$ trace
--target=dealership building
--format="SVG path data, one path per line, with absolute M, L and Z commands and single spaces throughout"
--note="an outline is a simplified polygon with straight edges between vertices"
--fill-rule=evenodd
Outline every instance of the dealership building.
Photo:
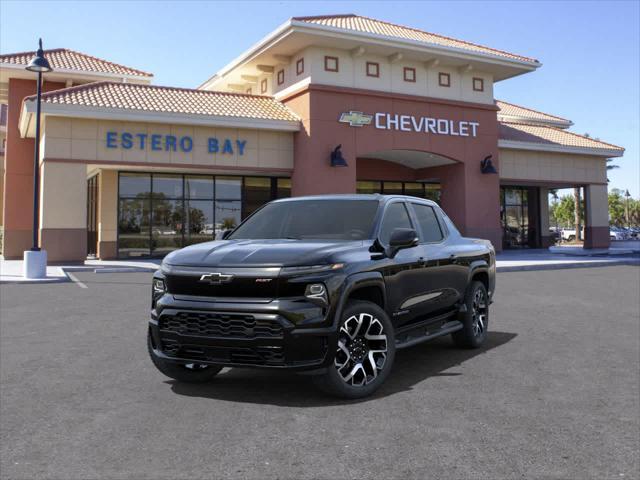
M 233 226 L 271 199 L 303 195 L 358 192 L 412 195 L 437 200 L 465 235 L 490 239 L 497 248 L 544 247 L 552 243 L 548 223 L 549 189 L 580 187 L 584 198 L 585 247 L 609 246 L 606 159 L 623 155 L 621 147 L 570 132 L 572 121 L 494 98 L 493 84 L 536 70 L 542 65 L 535 59 L 386 22 L 354 15 L 292 18 L 194 89 L 154 86 L 152 74 L 67 49 L 44 50 L 54 70 L 45 75 L 42 100 L 40 165 L 40 239 L 51 261 L 81 261 L 89 255 L 103 259 L 160 256 L 181 246 L 212 239 L 217 232 Z M 0 93 L 3 145 L 2 196 L 3 256 L 18 259 L 31 247 L 33 199 L 33 157 L 36 120 L 35 75 L 24 69 L 35 52 L 0 54 Z

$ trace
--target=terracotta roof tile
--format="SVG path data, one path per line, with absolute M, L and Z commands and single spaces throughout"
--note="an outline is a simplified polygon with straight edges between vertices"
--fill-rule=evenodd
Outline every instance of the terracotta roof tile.
M 538 60 L 504 51 L 420 30 L 354 14 L 316 16 L 306 17 L 294 17 L 292 20 L 341 29 L 386 36 L 406 40 L 411 40 L 439 46 L 455 48 L 517 60 L 539 64 Z
M 532 125 L 502 122 L 499 122 L 499 140 L 532 143 L 570 147 L 612 150 L 617 150 L 622 154 L 624 148 L 598 140 L 561 129 L 548 126 Z
M 562 123 L 568 126 L 572 125 L 571 121 L 564 118 L 549 114 L 525 107 L 510 103 L 498 100 L 496 100 L 496 104 L 500 109 L 497 116 L 512 117 L 518 117 L 531 120 L 542 123 L 547 122 L 554 124 Z
M 271 97 L 242 94 L 136 84 L 111 82 L 96 82 L 79 86 L 49 92 L 42 95 L 42 99 L 45 104 L 60 104 L 135 110 L 153 112 L 236 117 L 269 120 L 294 121 L 300 120 L 286 106 Z M 26 99 L 33 100 L 35 95 Z
M 53 49 L 44 51 L 45 56 L 49 61 L 54 70 L 73 70 L 81 72 L 94 72 L 118 75 L 123 75 L 153 77 L 151 73 L 146 72 L 94 57 L 83 53 L 68 49 Z M 29 52 L 13 53 L 0 55 L 0 64 L 8 64 L 27 65 L 35 54 L 34 50 Z

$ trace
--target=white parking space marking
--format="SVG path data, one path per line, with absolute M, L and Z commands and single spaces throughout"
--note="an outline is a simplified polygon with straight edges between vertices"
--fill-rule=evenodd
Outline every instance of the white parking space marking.
M 88 288 L 87 285 L 82 282 L 73 274 L 69 272 L 67 272 L 68 277 L 77 285 L 81 288 L 87 289 Z

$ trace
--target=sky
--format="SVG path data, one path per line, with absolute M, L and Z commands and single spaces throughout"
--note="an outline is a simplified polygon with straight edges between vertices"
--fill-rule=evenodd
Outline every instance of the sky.
M 70 48 L 155 74 L 154 84 L 195 88 L 222 67 L 292 16 L 354 13 L 461 39 L 535 58 L 542 62 L 542 67 L 534 72 L 495 84 L 495 97 L 573 120 L 573 132 L 584 133 L 626 148 L 624 156 L 613 162 L 621 167 L 609 172 L 610 188 L 628 189 L 634 198 L 640 196 L 640 0 L 596 2 L 578 1 L 486 1 L 416 1 L 412 2 L 362 1 L 285 1 L 225 2 L 203 1 L 94 1 L 71 2 L 50 0 L 37 2 L 0 0 L 0 53 L 34 50 L 41 36 L 46 48 Z

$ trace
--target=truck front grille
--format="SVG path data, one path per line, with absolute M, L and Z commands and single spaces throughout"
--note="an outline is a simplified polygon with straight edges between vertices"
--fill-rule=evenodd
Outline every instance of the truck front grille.
M 278 321 L 257 319 L 253 315 L 200 312 L 181 312 L 174 315 L 161 317 L 159 324 L 160 331 L 173 333 L 182 335 L 210 337 L 245 338 L 267 337 L 272 338 L 283 338 L 283 327 Z

